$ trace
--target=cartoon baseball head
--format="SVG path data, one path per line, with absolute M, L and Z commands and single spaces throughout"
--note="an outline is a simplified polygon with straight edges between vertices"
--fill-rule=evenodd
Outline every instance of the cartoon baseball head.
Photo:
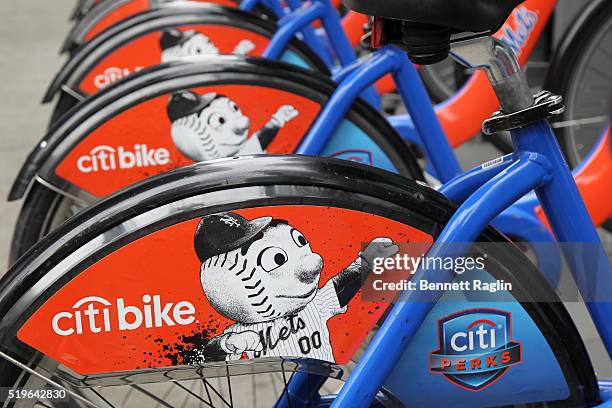
M 219 95 L 213 92 L 199 95 L 191 91 L 182 91 L 172 94 L 167 108 L 167 113 L 171 123 L 171 135 L 174 143 L 183 154 L 192 160 L 196 162 L 234 156 L 248 139 L 250 120 L 242 112 L 235 102 L 223 95 Z
M 201 262 L 201 284 L 209 302 L 220 314 L 237 322 L 246 323 L 262 322 L 294 314 L 304 309 L 317 293 L 323 262 L 320 255 L 312 251 L 310 244 L 304 235 L 285 221 L 265 217 L 249 220 L 235 213 L 225 212 L 203 217 L 198 226 L 194 240 L 195 250 Z
M 219 54 L 219 50 L 206 35 L 192 30 L 182 32 L 176 29 L 168 29 L 163 31 L 160 41 L 160 46 L 162 51 L 161 62 L 168 62 L 178 60 L 186 57 L 204 55 L 214 55 Z

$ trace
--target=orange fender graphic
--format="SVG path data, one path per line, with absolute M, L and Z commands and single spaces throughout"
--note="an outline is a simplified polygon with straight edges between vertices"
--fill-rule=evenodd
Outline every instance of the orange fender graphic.
M 162 229 L 131 242 L 101 259 L 76 276 L 42 305 L 19 330 L 17 335 L 20 340 L 80 374 L 90 374 L 213 362 L 202 354 L 208 344 L 229 333 L 250 333 L 255 335 L 260 348 L 215 358 L 228 361 L 247 358 L 278 357 L 314 358 L 342 364 L 347 363 L 388 306 L 388 301 L 365 301 L 358 292 L 343 308 L 330 280 L 354 261 L 363 245 L 383 236 L 397 243 L 420 242 L 426 250 L 434 240 L 429 234 L 398 222 L 362 212 L 322 206 L 287 205 L 241 209 L 211 217 L 220 219 L 217 228 L 206 222 L 204 228 L 226 231 L 242 219 L 257 220 L 262 229 L 274 219 L 288 222 L 277 229 L 290 231 L 275 238 L 282 247 L 269 247 L 263 250 L 289 254 L 280 266 L 266 264 L 267 255 L 263 255 L 265 268 L 274 268 L 274 274 L 265 273 L 248 252 L 242 253 L 231 237 L 227 237 L 225 253 L 209 257 L 196 251 L 206 247 L 206 229 L 202 229 L 202 241 L 194 242 L 194 234 L 202 221 L 198 217 Z M 291 289 L 302 287 L 292 270 L 307 266 L 319 276 L 310 284 L 315 294 L 289 301 L 276 300 Z M 264 316 L 263 305 L 274 301 L 278 303 L 273 310 L 279 314 L 299 303 L 305 303 L 305 309 L 281 317 L 245 319 L 244 313 L 235 316 L 226 306 L 240 303 L 243 311 Z M 220 298 L 215 293 L 231 278 L 236 284 Z M 338 240 L 338 225 L 349 233 Z M 315 257 L 321 261 L 310 265 L 303 260 Z M 248 244 L 248 250 L 256 254 L 258 244 Z M 234 253 L 242 258 L 240 264 L 232 257 Z M 330 220 L 313 224 L 312 220 Z

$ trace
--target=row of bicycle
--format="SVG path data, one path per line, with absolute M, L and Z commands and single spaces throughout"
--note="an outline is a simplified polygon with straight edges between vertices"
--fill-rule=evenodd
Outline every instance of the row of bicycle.
M 564 256 L 607 350 L 612 351 L 612 278 L 594 226 L 605 225 L 612 213 L 612 201 L 607 197 L 612 161 L 609 125 L 611 82 L 606 70 L 612 36 L 612 4 L 602 0 L 589 3 L 555 50 L 543 91 L 533 96 L 521 69 L 546 33 L 557 1 L 550 0 L 473 3 L 467 0 L 433 1 L 424 9 L 417 0 L 389 1 L 349 0 L 346 6 L 376 16 L 372 19 L 326 0 L 186 1 L 103 0 L 78 2 L 74 15 L 77 19 L 63 47 L 70 58 L 51 83 L 44 102 L 58 99 L 47 133 L 25 161 L 8 199 L 25 198 L 13 238 L 10 270 L 0 282 L 0 382 L 5 387 L 33 387 L 42 380 L 66 391 L 72 404 L 138 406 L 143 396 L 160 405 L 261 406 L 438 406 L 444 405 L 491 406 L 535 405 L 584 406 L 610 403 L 612 385 L 597 379 L 577 329 L 556 293 Z M 419 268 L 411 280 L 442 284 L 468 280 L 501 285 L 474 295 L 461 290 L 379 291 L 371 280 L 373 267 L 404 253 L 436 258 L 472 256 L 486 263 L 467 274 Z M 509 154 L 462 173 L 453 149 L 482 132 Z M 574 174 L 572 178 L 547 121 L 549 117 Z M 337 396 L 334 379 L 349 380 Z M 479 335 L 480 343 L 456 343 Z M 448 98 L 432 107 L 431 96 Z M 395 296 L 404 296 L 385 314 Z
M 420 179 L 416 156 L 402 146 L 406 140 L 416 154 L 427 157 L 427 173 L 444 183 L 459 173 L 459 166 L 450 148 L 461 144 L 479 134 L 481 122 L 499 106 L 483 72 L 473 75 L 455 95 L 435 107 L 435 117 L 426 105 L 415 119 L 406 114 L 380 115 L 381 103 L 396 86 L 387 74 L 396 71 L 404 55 L 390 47 L 359 63 L 353 45 L 363 31 L 364 16 L 350 11 L 342 19 L 331 3 L 317 2 L 307 8 L 291 3 L 293 11 L 271 4 L 240 3 L 239 9 L 257 10 L 251 13 L 203 2 L 167 1 L 106 1 L 92 8 L 74 27 L 65 43 L 71 57 L 55 78 L 46 95 L 47 103 L 56 95 L 58 100 L 48 133 L 27 160 L 10 194 L 11 201 L 22 197 L 35 176 L 77 199 L 90 203 L 139 180 L 185 164 L 241 154 L 294 152 L 352 159 Z M 553 59 L 546 88 L 569 97 L 569 109 L 557 119 L 556 131 L 571 167 L 588 160 L 576 177 L 596 225 L 606 221 L 610 209 L 596 197 L 606 188 L 605 172 L 609 170 L 609 137 L 601 137 L 606 124 L 610 79 L 600 74 L 609 39 L 605 35 L 611 16 L 591 5 Z M 525 63 L 546 26 L 556 2 L 530 1 L 517 7 L 500 32 Z M 58 206 L 49 187 L 36 185 L 29 195 L 46 197 L 27 199 L 21 218 L 28 221 L 28 231 L 15 231 L 12 261 L 50 229 L 49 220 L 63 220 L 75 207 L 71 205 Z M 266 60 L 223 58 L 195 64 L 163 64 L 159 63 L 218 53 L 264 55 Z M 415 75 L 406 85 L 416 103 L 425 105 L 428 99 Z M 524 225 L 504 232 L 525 240 L 539 240 L 523 233 Z M 315 75 L 271 62 L 276 59 L 319 72 Z M 114 87 L 107 85 L 137 71 L 139 75 Z M 408 103 L 406 95 L 395 96 L 403 102 L 391 108 L 398 112 Z M 445 137 L 449 143 L 435 144 L 432 137 Z M 591 24 L 594 15 L 603 16 L 601 24 Z M 505 137 L 498 134 L 491 138 L 499 144 Z M 315 21 L 323 21 L 317 30 L 309 26 Z M 463 70 L 450 66 L 457 77 Z M 290 13 L 274 23 L 280 14 Z M 426 78 L 437 76 L 430 70 Z M 79 108 L 63 115 L 79 103 Z

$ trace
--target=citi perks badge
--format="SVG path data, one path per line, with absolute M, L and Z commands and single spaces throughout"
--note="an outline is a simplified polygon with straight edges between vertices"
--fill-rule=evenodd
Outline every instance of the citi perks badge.
M 445 317 L 439 320 L 438 332 L 439 336 L 439 349 L 431 353 L 430 364 L 430 371 L 435 374 L 440 374 L 453 383 L 465 389 L 472 391 L 479 391 L 490 385 L 504 375 L 511 365 L 521 363 L 521 343 L 512 341 L 511 313 L 500 310 L 482 308 L 465 310 Z

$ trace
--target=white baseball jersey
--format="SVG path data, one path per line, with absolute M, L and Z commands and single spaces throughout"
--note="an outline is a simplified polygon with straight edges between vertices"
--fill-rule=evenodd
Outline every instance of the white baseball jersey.
M 303 357 L 335 362 L 329 336 L 329 331 L 327 327 L 327 321 L 335 315 L 346 312 L 346 307 L 341 307 L 332 281 L 330 280 L 321 288 L 317 292 L 314 298 L 303 310 L 292 316 L 284 316 L 271 321 L 251 324 L 236 323 L 226 328 L 224 334 L 234 332 L 253 331 L 259 333 L 263 350 L 260 352 L 246 351 L 248 358 L 269 357 Z M 241 359 L 241 355 L 228 355 L 229 360 Z

